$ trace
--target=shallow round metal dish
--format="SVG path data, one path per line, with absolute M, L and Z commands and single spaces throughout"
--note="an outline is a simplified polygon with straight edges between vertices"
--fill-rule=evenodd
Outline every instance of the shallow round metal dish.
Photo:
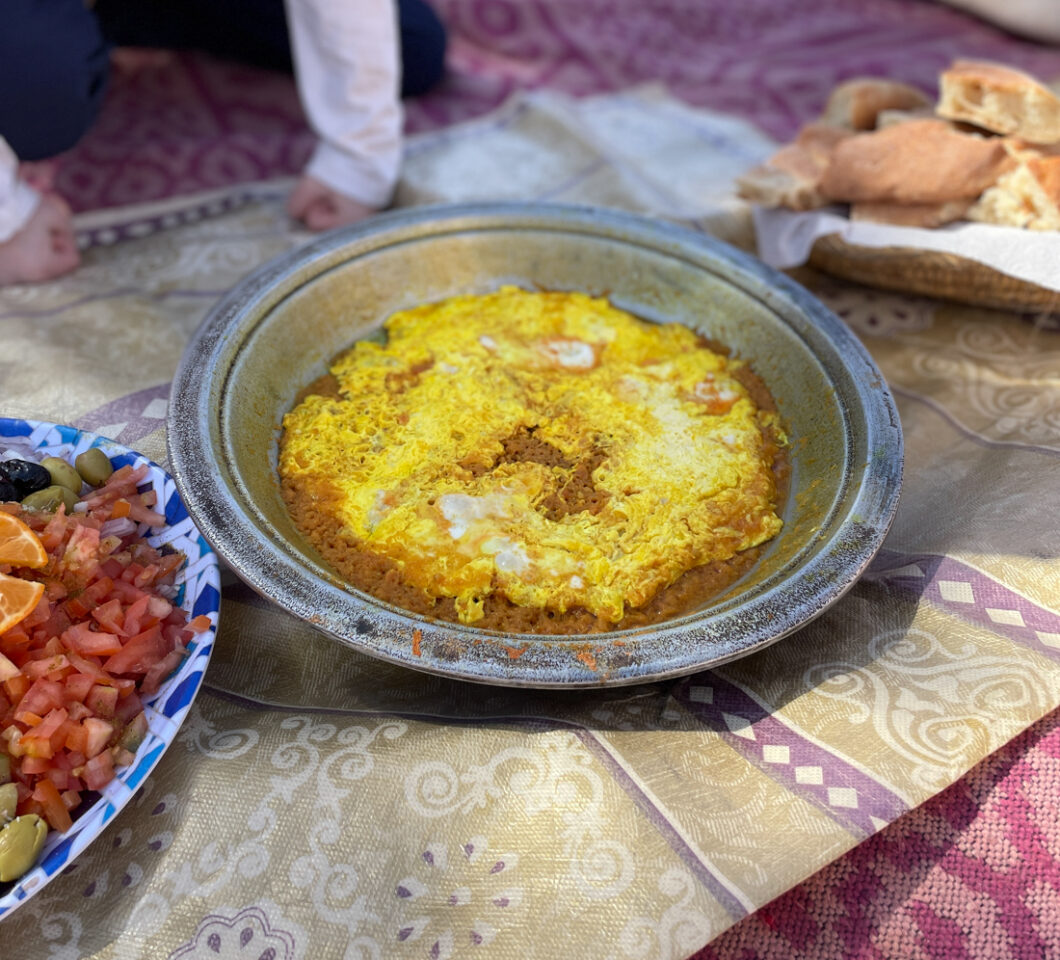
M 168 414 L 168 443 L 176 483 L 202 532 L 232 569 L 263 596 L 359 651 L 414 668 L 474 681 L 517 686 L 558 687 L 624 684 L 685 674 L 759 650 L 816 617 L 852 585 L 880 546 L 896 510 L 902 471 L 902 436 L 893 398 L 867 351 L 842 323 L 803 288 L 738 250 L 686 229 L 624 213 L 593 208 L 513 204 L 424 207 L 390 214 L 321 238 L 260 268 L 217 304 L 194 335 L 178 369 Z M 415 617 L 342 584 L 292 524 L 280 496 L 275 464 L 279 426 L 299 390 L 322 374 L 332 356 L 377 329 L 393 311 L 463 293 L 483 293 L 504 283 L 608 296 L 614 304 L 650 321 L 680 321 L 730 346 L 751 363 L 773 392 L 790 435 L 794 472 L 782 530 L 751 573 L 704 609 L 650 628 L 563 639 L 501 634 Z
M 177 575 L 177 603 L 192 616 L 205 615 L 212 621 L 210 629 L 197 635 L 187 648 L 188 656 L 152 697 L 144 698 L 149 729 L 131 764 L 117 771 L 116 779 L 101 790 L 98 800 L 75 814 L 74 825 L 64 833 L 51 832 L 36 866 L 17 881 L 0 884 L 0 920 L 8 916 L 75 860 L 132 798 L 173 741 L 199 689 L 212 652 L 219 612 L 220 578 L 218 559 L 189 518 L 171 478 L 160 466 L 115 441 L 71 427 L 45 422 L 0 417 L 0 454 L 30 455 L 37 459 L 52 455 L 70 460 L 91 447 L 101 447 L 115 467 L 148 464 L 149 470 L 145 483 L 157 492 L 159 509 L 166 516 L 166 527 L 152 529 L 145 538 L 155 547 L 167 544 L 187 558 Z

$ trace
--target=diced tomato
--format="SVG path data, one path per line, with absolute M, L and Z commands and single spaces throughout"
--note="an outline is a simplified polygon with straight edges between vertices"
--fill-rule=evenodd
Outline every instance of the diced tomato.
M 55 636 L 59 636 L 73 623 L 65 612 L 59 605 L 55 605 L 52 609 L 48 619 L 41 627 L 49 637 Z
M 122 646 L 120 638 L 116 634 L 101 630 L 99 631 L 92 630 L 89 623 L 83 622 L 70 627 L 61 637 L 68 648 L 86 656 L 106 657 L 118 652 Z
M 160 626 L 155 625 L 129 639 L 119 652 L 108 658 L 103 664 L 104 669 L 112 674 L 144 673 L 166 654 Z
M 141 622 L 148 617 L 148 610 L 150 599 L 150 595 L 144 594 L 139 598 L 133 601 L 125 611 L 123 622 L 123 635 L 130 636 L 141 632 L 149 624 Z
M 141 692 L 147 695 L 155 693 L 166 677 L 182 663 L 185 655 L 183 648 L 172 650 L 156 663 L 148 669 L 141 684 Z
M 70 701 L 83 703 L 89 691 L 95 684 L 94 678 L 81 672 L 75 672 L 66 677 L 63 683 L 65 697 Z
M 37 800 L 32 797 L 32 790 L 26 799 L 19 801 L 17 808 L 17 815 L 22 816 L 32 814 L 43 818 L 44 814 L 43 806 Z
M 85 700 L 85 706 L 91 710 L 96 716 L 109 719 L 114 717 L 118 698 L 118 690 L 112 686 L 97 685 L 93 686 Z
M 43 772 L 43 775 L 54 784 L 59 791 L 64 791 L 68 789 L 69 783 L 71 776 L 68 770 L 53 765 Z
M 65 509 L 61 508 L 52 517 L 43 531 L 39 531 L 38 535 L 46 550 L 51 552 L 61 543 L 66 532 L 69 521 L 65 513 Z
M 177 625 L 167 624 L 162 629 L 166 648 L 170 650 L 183 650 L 193 635 L 191 632 Z
M 70 721 L 78 722 L 88 716 L 92 716 L 92 712 L 83 702 L 73 701 L 67 705 Z
M 87 717 L 81 722 L 81 726 L 85 733 L 85 744 L 84 749 L 79 751 L 84 753 L 87 757 L 91 758 L 97 755 L 106 747 L 114 732 L 113 726 L 105 720 L 94 717 Z
M 64 603 L 64 608 L 67 614 L 74 620 L 78 620 L 84 617 L 93 609 L 94 605 L 83 591 L 80 595 L 73 597 L 69 597 Z
M 142 713 L 143 705 L 141 698 L 135 689 L 131 689 L 125 697 L 120 697 L 115 712 L 115 719 L 128 725 L 137 715 Z
M 21 673 L 17 676 L 3 682 L 5 694 L 12 703 L 19 703 L 32 685 L 32 681 Z
M 63 688 L 61 684 L 44 678 L 34 680 L 19 702 L 20 710 L 34 713 L 40 716 L 45 716 L 50 710 L 63 705 Z
M 51 767 L 50 758 L 43 757 L 25 756 L 19 765 L 19 772 L 25 776 L 32 776 L 43 775 Z
M 24 621 L 5 632 L 0 640 L 5 648 L 9 651 L 16 647 L 28 644 L 32 638 L 24 627 Z
M 83 657 L 72 651 L 68 651 L 67 656 L 71 664 L 80 672 L 92 678 L 96 682 L 106 683 L 111 681 L 109 674 L 103 669 L 99 663 L 98 658 L 92 657 Z
M 46 622 L 51 613 L 49 601 L 45 598 L 42 598 L 33 610 L 19 625 L 26 629 L 31 629 Z
M 144 587 L 152 585 L 157 581 L 159 573 L 159 569 L 158 565 L 153 563 L 145 566 L 137 576 L 134 581 L 134 585 L 140 587 Z
M 20 670 L 9 658 L 0 652 L 0 682 L 9 680 L 19 675 Z
M 21 672 L 34 679 L 41 677 L 57 680 L 70 665 L 69 661 L 65 655 L 60 654 L 25 663 Z
M 164 526 L 166 522 L 165 516 L 140 503 L 130 502 L 129 517 L 137 523 L 145 523 L 151 527 L 156 528 Z
M 101 565 L 100 571 L 101 579 L 105 578 L 112 581 L 108 593 L 112 592 L 115 585 L 113 581 L 119 579 L 123 569 L 122 565 L 117 559 L 109 558 Z
M 105 751 L 96 755 L 85 763 L 81 777 L 87 788 L 93 790 L 100 790 L 114 779 L 113 760 L 109 752 Z
M 64 831 L 72 827 L 72 819 L 54 783 L 49 778 L 42 778 L 37 784 L 32 797 L 42 805 L 44 817 L 54 830 Z
M 113 595 L 117 596 L 124 604 L 131 604 L 141 598 L 146 596 L 146 591 L 140 589 L 124 579 L 120 577 L 115 579 L 112 590 Z
M 67 711 L 63 708 L 59 707 L 51 710 L 33 732 L 33 736 L 44 738 L 54 739 L 57 735 L 68 717 Z M 61 737 L 56 745 L 57 746 L 62 743 Z
M 116 597 L 92 609 L 92 618 L 105 630 L 114 634 L 124 634 L 124 613 L 122 602 Z
M 143 569 L 142 565 L 134 561 L 126 566 L 121 575 L 121 580 L 132 585 Z
M 88 739 L 87 735 L 87 731 L 82 722 L 77 722 L 71 725 L 67 730 L 67 734 L 64 743 L 65 748 L 71 756 L 76 753 L 83 756 L 87 748 Z M 84 716 L 76 719 L 82 721 L 92 714 L 86 712 Z
M 110 576 L 102 575 L 95 580 L 85 589 L 84 594 L 87 597 L 95 604 L 102 604 L 110 594 L 113 587 L 113 580 Z

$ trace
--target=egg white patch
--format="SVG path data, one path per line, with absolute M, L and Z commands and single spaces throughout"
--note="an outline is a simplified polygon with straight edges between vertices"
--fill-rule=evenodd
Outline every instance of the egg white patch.
M 592 345 L 581 340 L 572 338 L 553 337 L 541 342 L 537 347 L 550 361 L 566 369 L 573 370 L 589 370 L 596 366 L 597 362 L 596 352 Z
M 481 548 L 483 552 L 494 557 L 494 562 L 498 571 L 519 574 L 524 574 L 530 565 L 530 559 L 523 545 L 517 543 L 506 537 L 492 537 L 482 543 Z
M 474 522 L 494 518 L 507 517 L 510 498 L 506 496 L 495 494 L 476 496 L 461 494 L 445 494 L 438 498 L 437 504 L 443 516 L 449 524 L 449 534 L 455 540 L 463 537 Z

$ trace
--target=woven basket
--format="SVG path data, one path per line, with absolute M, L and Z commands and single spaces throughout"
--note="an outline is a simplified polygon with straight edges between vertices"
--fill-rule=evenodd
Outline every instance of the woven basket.
M 929 296 L 977 306 L 1037 313 L 1060 313 L 1060 292 L 1017 279 L 979 263 L 952 254 L 904 247 L 871 248 L 851 245 L 836 236 L 825 236 L 814 242 L 809 261 L 810 265 L 821 271 L 840 278 L 883 289 Z

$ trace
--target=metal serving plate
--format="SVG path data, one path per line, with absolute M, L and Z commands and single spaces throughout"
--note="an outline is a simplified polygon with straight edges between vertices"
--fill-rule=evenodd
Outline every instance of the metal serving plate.
M 216 305 L 189 343 L 174 381 L 168 420 L 169 453 L 176 484 L 199 529 L 226 563 L 254 589 L 292 614 L 362 652 L 420 670 L 481 682 L 515 686 L 562 687 L 628 684 L 686 674 L 749 654 L 779 640 L 817 616 L 851 587 L 881 545 L 896 510 L 901 483 L 903 450 L 900 423 L 892 396 L 869 354 L 846 326 L 800 285 L 724 243 L 679 227 L 608 209 L 504 203 L 416 208 L 397 212 L 322 237 L 261 267 Z M 459 294 L 487 292 L 505 283 L 606 296 L 616 305 L 650 321 L 681 322 L 728 345 L 763 377 L 776 398 L 791 441 L 793 476 L 782 531 L 747 576 L 700 611 L 648 628 L 561 639 L 493 632 L 416 617 L 343 584 L 291 523 L 280 495 L 276 471 L 277 440 L 282 417 L 301 388 L 325 372 L 330 359 L 357 339 L 372 334 L 393 311 Z

